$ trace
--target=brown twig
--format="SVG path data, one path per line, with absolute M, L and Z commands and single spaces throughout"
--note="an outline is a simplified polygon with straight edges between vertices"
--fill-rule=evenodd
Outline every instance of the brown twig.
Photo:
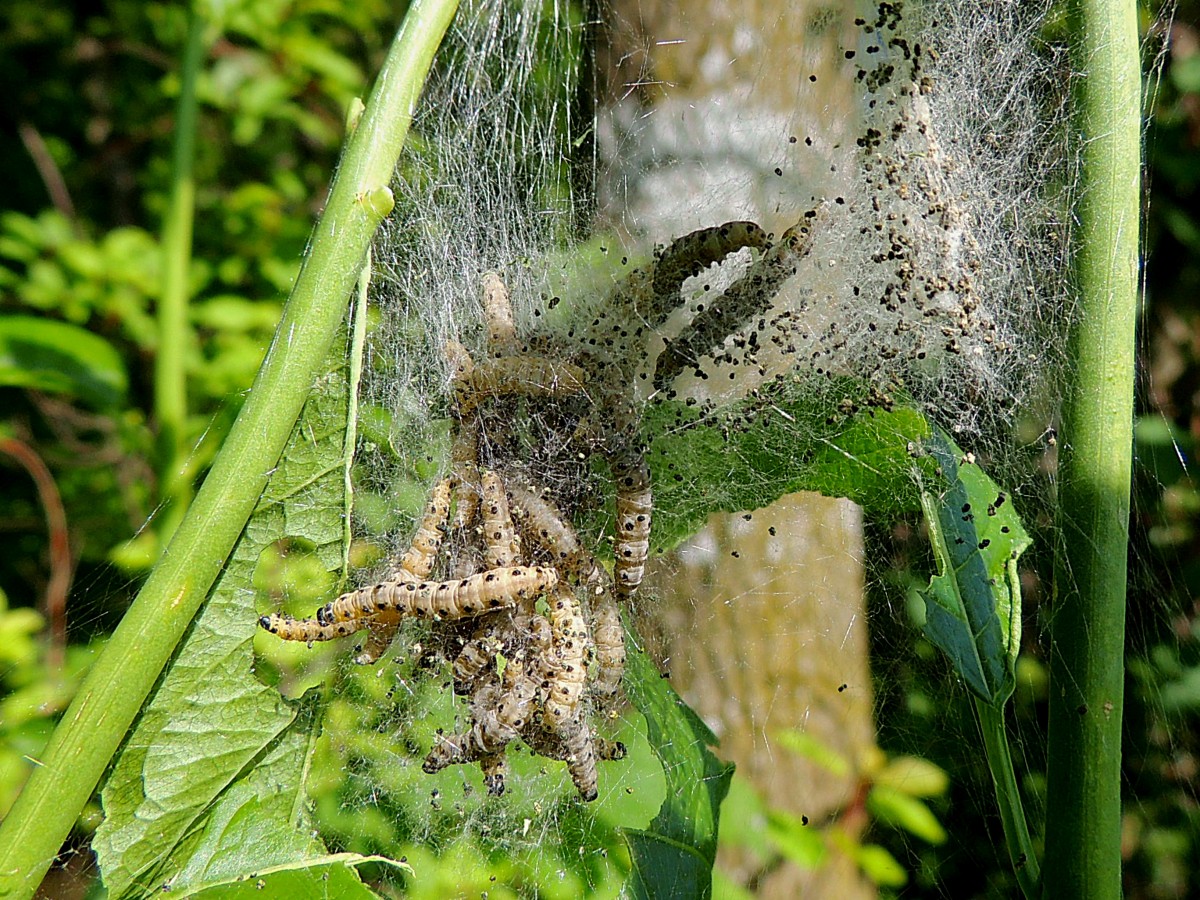
M 72 577 L 72 567 L 65 510 L 52 474 L 36 451 L 27 444 L 13 437 L 0 437 L 0 452 L 5 453 L 22 465 L 33 479 L 46 516 L 49 539 L 49 553 L 50 575 L 44 599 L 44 611 L 49 623 L 50 646 L 47 659 L 52 670 L 60 669 L 64 660 L 66 640 L 66 601 Z
M 45 141 L 35 126 L 28 122 L 21 122 L 18 126 L 18 133 L 24 145 L 40 175 L 55 208 L 73 223 L 76 219 L 76 212 L 64 178 Z

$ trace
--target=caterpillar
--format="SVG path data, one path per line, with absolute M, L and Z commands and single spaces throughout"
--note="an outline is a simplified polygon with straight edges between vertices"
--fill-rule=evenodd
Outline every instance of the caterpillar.
M 456 503 L 454 521 L 455 529 L 464 531 L 474 526 L 480 507 L 480 475 L 478 463 L 479 422 L 477 416 L 471 416 L 458 422 L 450 452 L 452 477 L 454 482 Z
M 812 250 L 814 226 L 824 219 L 829 208 L 827 201 L 811 210 L 757 261 L 714 302 L 697 314 L 679 337 L 667 343 L 656 363 L 653 383 L 655 390 L 664 390 L 687 366 L 697 366 L 701 356 L 719 346 L 725 338 L 739 329 L 756 314 L 765 309 L 787 279 L 796 273 L 800 262 Z
M 586 721 L 578 717 L 573 721 L 572 726 L 559 731 L 559 735 L 567 752 L 566 760 L 569 773 L 580 795 L 587 801 L 594 801 L 598 795 L 598 777 L 596 763 L 596 755 L 591 730 Z
M 488 549 L 484 564 L 494 568 L 505 568 L 513 565 L 521 559 L 521 544 L 513 524 L 504 484 L 494 471 L 484 470 L 481 475 L 482 499 L 482 515 L 485 545 Z
M 451 665 L 455 693 L 462 695 L 470 694 L 476 686 L 482 673 L 493 665 L 497 653 L 501 652 L 502 646 L 496 623 L 490 622 L 479 626 L 470 639 L 466 641 Z
M 592 603 L 593 637 L 595 652 L 595 674 L 592 689 L 600 697 L 612 697 L 618 691 L 625 667 L 626 651 L 623 629 L 618 608 L 611 593 L 604 591 L 596 596 Z
M 348 621 L 322 624 L 313 619 L 298 620 L 286 615 L 274 613 L 259 618 L 260 627 L 284 640 L 312 643 L 334 640 L 357 632 L 368 625 L 368 620 Z
M 717 262 L 745 247 L 760 249 L 768 245 L 769 235 L 756 223 L 748 221 L 732 221 L 718 226 L 701 229 L 675 239 L 661 254 L 654 268 L 653 289 L 656 302 L 670 301 L 671 305 L 667 310 L 673 309 L 683 282 Z
M 560 584 L 550 596 L 550 623 L 552 631 L 551 653 L 543 658 L 543 670 L 547 692 L 545 703 L 546 726 L 557 730 L 573 717 L 579 705 L 587 675 L 586 659 L 589 641 L 586 624 L 571 590 Z
M 359 665 L 370 665 L 378 661 L 388 649 L 398 632 L 401 619 L 393 613 L 390 617 L 381 614 L 363 621 L 359 627 L 365 626 L 368 630 L 368 636 L 366 641 L 354 658 L 354 662 Z
M 402 616 L 448 620 L 472 617 L 487 611 L 514 605 L 522 598 L 535 596 L 552 588 L 558 581 L 557 573 L 553 568 L 513 566 L 504 569 L 494 568 L 457 581 L 435 582 L 385 582 L 347 593 L 318 610 L 316 621 L 322 625 L 361 619 L 392 610 Z
M 640 453 L 627 455 L 622 459 L 614 460 L 611 464 L 616 481 L 616 530 L 614 550 L 614 572 L 617 592 L 620 596 L 629 597 L 636 591 L 642 580 L 649 547 L 652 513 L 652 496 L 649 467 Z
M 765 231 L 753 222 L 735 221 L 719 226 L 700 229 L 678 238 L 660 251 L 651 265 L 635 270 L 621 284 L 610 301 L 610 305 L 623 310 L 622 319 L 631 313 L 648 328 L 655 329 L 663 324 L 680 304 L 680 289 L 685 280 L 744 247 L 761 248 L 767 245 L 769 238 Z
M 483 311 L 488 333 L 488 346 L 491 353 L 495 356 L 512 353 L 517 345 L 516 331 L 507 287 L 499 274 L 495 272 L 486 272 L 482 279 L 484 296 Z
M 466 417 L 489 399 L 507 396 L 549 397 L 564 397 L 578 394 L 584 389 L 587 379 L 585 371 L 575 364 L 543 356 L 518 355 L 489 359 L 468 368 L 455 378 L 455 395 L 459 417 Z
M 473 761 L 501 751 L 510 742 L 521 735 L 532 715 L 538 692 L 537 684 L 534 679 L 513 667 L 505 672 L 505 681 L 499 703 L 476 711 L 475 722 L 468 731 L 445 737 L 430 751 L 423 764 L 423 771 L 432 774 L 451 765 Z
M 419 524 L 410 546 L 399 562 L 395 571 L 388 580 L 402 582 L 410 581 L 419 582 L 428 578 L 434 567 L 444 534 L 444 527 L 449 517 L 452 480 L 444 477 L 434 485 L 425 515 Z M 373 664 L 384 654 L 397 633 L 401 617 L 393 613 L 389 615 L 381 613 L 368 623 L 369 637 L 354 661 L 360 665 Z
M 434 485 L 426 512 L 418 526 L 410 547 L 403 556 L 398 565 L 400 578 L 408 576 L 417 581 L 427 579 L 432 571 L 444 536 L 444 528 L 449 517 L 452 482 L 451 478 L 442 478 Z M 395 575 L 392 580 L 399 580 Z
M 581 548 L 575 531 L 555 505 L 542 494 L 518 483 L 510 482 L 508 488 L 516 518 L 521 528 L 532 541 L 548 556 L 555 567 L 583 581 L 592 581 L 598 574 L 598 568 L 589 554 Z
M 575 716 L 553 732 L 530 733 L 526 738 L 532 750 L 541 755 L 566 762 L 568 771 L 577 790 L 586 802 L 594 801 L 598 795 L 597 753 L 592 731 L 583 717 Z M 611 744 L 606 741 L 606 749 L 611 749 Z

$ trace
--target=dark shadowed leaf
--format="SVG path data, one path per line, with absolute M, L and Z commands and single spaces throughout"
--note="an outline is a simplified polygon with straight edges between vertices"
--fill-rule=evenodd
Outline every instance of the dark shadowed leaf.
M 707 897 L 711 895 L 711 874 L 716 852 L 720 805 L 728 791 L 735 766 L 717 759 L 709 749 L 718 742 L 710 730 L 681 699 L 640 648 L 630 652 L 626 673 L 626 690 L 631 702 L 646 716 L 649 742 L 662 764 L 667 781 L 667 794 L 659 813 L 647 829 L 626 829 L 624 833 L 630 850 L 632 869 L 621 895 L 632 898 Z
M 0 316 L 0 385 L 26 388 L 66 395 L 98 409 L 114 407 L 124 399 L 128 384 L 124 363 L 115 348 L 102 338 L 75 325 L 32 316 Z

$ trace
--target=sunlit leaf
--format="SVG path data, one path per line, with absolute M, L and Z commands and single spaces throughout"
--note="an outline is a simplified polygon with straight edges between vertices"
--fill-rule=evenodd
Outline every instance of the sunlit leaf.
M 656 404 L 647 411 L 643 430 L 649 440 L 656 508 L 653 539 L 658 547 L 671 547 L 698 529 L 712 513 L 759 509 L 792 491 L 811 490 L 828 496 L 849 498 L 876 515 L 885 516 L 920 508 L 912 476 L 915 464 L 912 451 L 930 432 L 921 414 L 906 407 L 856 409 L 846 404 L 862 392 L 861 386 L 847 380 L 844 391 L 833 389 L 818 396 L 795 389 L 780 389 L 741 401 L 705 418 L 692 407 L 673 401 Z
M 219 897 L 249 896 L 248 888 L 253 887 L 254 896 L 275 896 L 298 900 L 325 898 L 330 896 L 371 898 L 376 895 L 360 883 L 356 872 L 347 867 L 366 861 L 392 862 L 380 857 L 365 858 L 354 854 L 328 854 L 320 841 L 314 837 L 315 829 L 308 816 L 304 784 L 307 764 L 296 765 L 298 759 L 306 763 L 313 740 L 314 703 L 306 703 L 304 711 L 269 749 L 255 767 L 223 793 L 201 823 L 160 869 L 171 872 L 170 889 L 188 896 Z M 336 885 L 336 894 L 330 894 L 331 885 Z
M 949 786 L 949 777 L 944 770 L 929 760 L 912 756 L 900 756 L 889 761 L 872 779 L 876 785 L 884 785 L 914 797 L 932 797 L 944 795 Z
M 869 844 L 861 846 L 852 854 L 856 862 L 868 878 L 878 886 L 896 888 L 903 887 L 908 881 L 908 873 L 900 863 L 884 847 Z
M 844 776 L 850 773 L 851 766 L 850 761 L 833 747 L 821 741 L 813 733 L 794 729 L 781 729 L 775 733 L 775 740 L 782 747 L 823 768 L 835 776 Z
M 116 763 L 102 794 L 106 817 L 93 843 L 110 897 L 143 896 L 180 878 L 206 884 L 210 871 L 248 873 L 262 867 L 262 841 L 230 837 L 260 826 L 273 836 L 269 857 L 276 863 L 323 854 L 325 850 L 308 837 L 297 839 L 298 784 L 282 778 L 289 771 L 302 772 L 307 753 L 307 724 L 299 726 L 299 736 L 287 730 L 298 710 L 253 677 L 251 644 L 258 624 L 251 579 L 264 546 L 288 536 L 308 540 L 332 570 L 342 559 L 341 505 L 344 482 L 342 465 L 347 403 L 344 350 L 308 401 L 277 468 L 216 586 L 147 704 Z M 288 808 L 287 816 L 280 818 L 279 803 Z M 274 807 L 274 819 L 265 816 L 266 808 Z
M 281 867 L 260 870 L 249 876 L 212 886 L 188 895 L 189 900 L 329 900 L 333 898 L 349 900 L 372 900 L 380 896 L 362 883 L 353 867 L 361 863 L 378 862 L 395 866 L 401 865 L 383 857 L 348 854 L 324 854 Z
M 905 831 L 933 845 L 941 845 L 947 838 L 947 833 L 938 819 L 925 803 L 915 797 L 886 786 L 875 785 L 867 797 L 867 810 L 880 822 Z
M 1010 497 L 940 431 L 924 444 L 938 465 L 938 476 L 923 483 L 921 498 L 939 571 L 921 594 L 926 603 L 925 635 L 948 656 L 955 670 L 974 694 L 991 705 L 1000 707 L 1015 687 L 1015 661 L 1020 645 L 1020 589 L 1016 561 L 1030 543 Z

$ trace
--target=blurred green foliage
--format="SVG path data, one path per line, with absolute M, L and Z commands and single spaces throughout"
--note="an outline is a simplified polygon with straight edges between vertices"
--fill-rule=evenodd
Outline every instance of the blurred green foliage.
M 137 553 L 117 552 L 154 510 L 159 498 L 150 465 L 155 427 L 150 386 L 157 341 L 155 315 L 161 272 L 158 229 L 169 189 L 178 61 L 186 29 L 185 9 L 177 4 L 126 2 L 45 6 L 19 0 L 0 9 L 0 75 L 11 88 L 0 99 L 0 164 L 12 175 L 0 224 L 0 316 L 32 314 L 82 327 L 109 343 L 129 375 L 129 395 L 98 407 L 69 386 L 33 384 L 40 392 L 0 388 L 0 415 L 47 459 L 63 492 L 82 580 L 101 579 L 114 587 L 92 627 L 102 632 L 122 609 L 129 592 L 104 571 L 111 559 L 139 569 L 156 556 L 152 545 Z M 209 22 L 210 49 L 200 78 L 194 258 L 190 273 L 192 342 L 185 360 L 191 416 L 186 443 L 197 446 L 187 474 L 200 476 L 255 373 L 298 265 L 340 145 L 345 108 L 380 61 L 404 9 L 384 2 L 337 4 L 275 0 L 198 6 Z M 17 532 L 15 551 L 0 566 L 0 584 L 14 596 L 35 596 L 41 587 L 45 539 L 32 489 L 20 483 L 3 495 L 0 518 Z
M 945 799 L 950 785 L 946 772 L 924 758 L 909 756 L 891 757 L 877 747 L 856 763 L 801 729 L 786 729 L 772 735 L 775 746 L 841 778 L 852 773 L 857 786 L 846 805 L 817 820 L 772 807 L 768 799 L 758 795 L 747 780 L 735 775 L 722 815 L 721 845 L 739 850 L 764 878 L 786 862 L 810 872 L 830 865 L 838 855 L 850 860 L 866 880 L 876 886 L 883 896 L 890 896 L 910 884 L 911 874 L 893 852 L 877 841 L 885 834 L 904 844 L 916 841 L 932 849 L 947 844 L 948 836 L 942 817 L 950 811 Z M 714 893 L 715 900 L 733 900 L 746 894 L 731 877 L 716 878 Z
M 1147 168 L 1149 195 L 1145 258 L 1144 378 L 1139 392 L 1135 436 L 1137 461 L 1128 612 L 1131 638 L 1127 665 L 1124 775 L 1126 779 L 1125 850 L 1127 896 L 1161 898 L 1200 896 L 1200 663 L 1200 490 L 1193 461 L 1200 432 L 1200 159 L 1200 5 L 1191 0 L 1165 5 L 1147 47 L 1161 53 L 1160 77 L 1148 86 Z
M 45 626 L 44 616 L 29 607 L 10 608 L 7 597 L 0 591 L 0 819 L 6 815 L 21 787 L 28 760 L 37 758 L 49 737 L 54 725 L 53 717 L 65 708 L 74 694 L 88 665 L 99 651 L 101 642 L 79 643 L 69 646 L 61 667 L 52 669 L 47 658 L 47 648 L 42 636 Z M 99 812 L 98 804 L 91 803 L 82 818 L 93 827 Z
M 7 551 L 0 562 L 0 592 L 14 601 L 0 607 L 0 813 L 6 810 L 92 657 L 90 646 L 113 628 L 160 549 L 154 515 L 161 499 L 152 461 L 157 428 L 152 393 L 162 261 L 159 233 L 170 187 L 179 62 L 188 27 L 186 5 L 128 0 L 50 5 L 18 0 L 0 5 L 0 166 L 8 174 L 0 230 L 0 426 L 46 462 L 65 507 L 75 585 L 67 607 L 68 640 L 62 669 L 52 667 L 39 600 L 50 580 L 46 522 L 35 487 L 22 471 L 5 462 L 6 485 L 0 496 Z M 194 447 L 185 476 L 199 479 L 230 425 L 262 358 L 326 191 L 342 137 L 345 109 L 377 69 L 406 7 L 377 0 L 348 4 L 291 0 L 196 4 L 207 25 L 208 50 L 199 80 L 194 251 L 189 275 L 191 340 L 185 354 L 189 417 L 185 441 Z

